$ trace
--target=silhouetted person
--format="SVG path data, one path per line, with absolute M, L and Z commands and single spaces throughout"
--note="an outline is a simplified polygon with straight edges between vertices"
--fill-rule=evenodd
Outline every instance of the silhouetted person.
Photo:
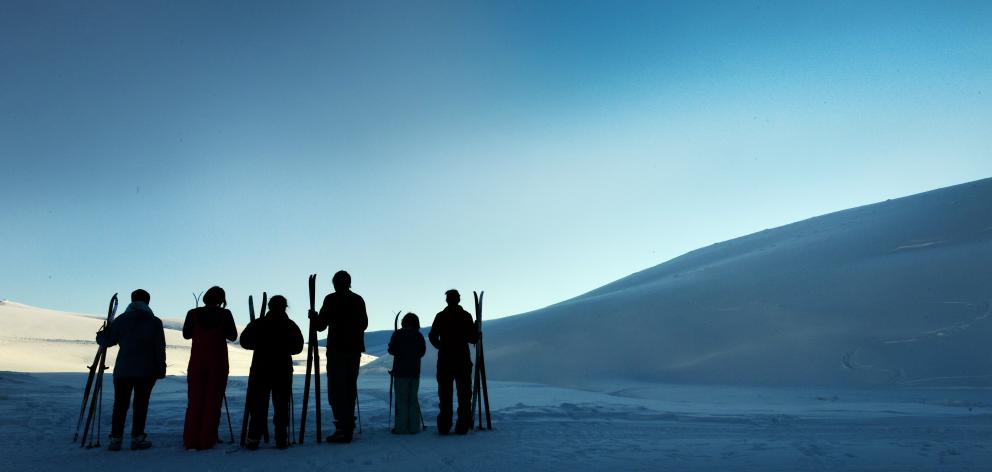
M 131 435 L 131 450 L 146 449 L 152 446 L 144 431 L 151 392 L 157 379 L 165 378 L 166 369 L 165 341 L 162 321 L 154 315 L 149 307 L 150 295 L 146 290 L 138 289 L 131 293 L 131 302 L 122 315 L 118 317 L 106 328 L 97 332 L 97 342 L 104 347 L 120 345 L 113 374 L 114 392 L 114 402 L 109 450 L 117 451 L 121 449 L 123 432 L 132 392 L 134 393 Z
M 421 425 L 421 415 L 418 397 L 419 382 L 421 367 L 421 358 L 426 354 L 426 344 L 423 336 L 420 332 L 420 325 L 419 318 L 414 313 L 407 313 L 402 319 L 402 328 L 394 332 L 388 344 L 388 352 L 394 356 L 392 372 L 394 380 L 396 404 L 396 424 L 392 432 L 398 434 L 414 434 L 420 431 Z
M 246 447 L 251 450 L 258 449 L 259 439 L 266 427 L 270 391 L 274 412 L 273 419 L 276 447 L 282 449 L 288 447 L 288 435 L 290 400 L 292 393 L 292 376 L 293 370 L 292 355 L 303 352 L 304 338 L 298 325 L 287 317 L 287 301 L 283 296 L 275 295 L 268 302 L 269 312 L 263 317 L 253 321 L 241 332 L 240 345 L 246 349 L 253 350 L 252 362 L 249 381 L 253 388 L 248 399 L 250 420 Z
M 351 443 L 355 426 L 355 411 L 357 395 L 357 380 L 362 352 L 365 350 L 364 332 L 368 325 L 368 320 L 364 299 L 351 291 L 351 277 L 346 271 L 339 271 L 331 278 L 335 292 L 326 296 L 318 313 L 310 311 L 309 316 L 314 320 L 315 330 L 320 331 L 327 329 L 326 359 L 327 387 L 328 399 L 333 413 L 336 431 L 326 438 L 329 443 Z
M 458 434 L 466 434 L 472 426 L 471 403 L 472 387 L 471 382 L 472 366 L 469 345 L 478 342 L 478 331 L 470 314 L 460 306 L 460 294 L 455 290 L 447 290 L 446 295 L 447 308 L 437 314 L 428 336 L 431 343 L 438 351 L 436 375 L 438 383 L 439 411 L 437 422 L 439 434 L 446 435 L 450 432 L 453 411 L 452 382 L 456 385 L 458 397 L 457 422 L 455 429 Z
M 226 309 L 226 297 L 223 288 L 215 286 L 207 290 L 203 297 L 204 307 L 194 308 L 187 313 L 183 328 L 184 339 L 192 339 L 191 354 L 187 370 L 188 398 L 183 437 L 185 449 L 211 449 L 217 442 L 221 408 L 225 393 L 229 370 L 227 341 L 237 340 L 237 331 L 231 312 Z

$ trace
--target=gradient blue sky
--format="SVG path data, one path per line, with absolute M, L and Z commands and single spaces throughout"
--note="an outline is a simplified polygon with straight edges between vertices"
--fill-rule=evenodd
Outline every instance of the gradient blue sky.
M 413 310 L 429 324 L 449 288 L 486 290 L 489 317 L 517 314 L 561 301 L 695 248 L 823 213 L 992 176 L 992 2 L 763 2 L 403 1 L 323 2 L 5 1 L 0 12 L 0 297 L 54 309 L 100 313 L 110 294 L 145 287 L 159 316 L 181 317 L 193 302 L 191 292 L 222 284 L 238 320 L 246 322 L 248 294 L 285 294 L 295 319 L 305 320 L 307 274 L 315 272 L 325 293 L 334 270 L 346 268 L 369 306 L 371 329 L 390 329 L 394 310 Z

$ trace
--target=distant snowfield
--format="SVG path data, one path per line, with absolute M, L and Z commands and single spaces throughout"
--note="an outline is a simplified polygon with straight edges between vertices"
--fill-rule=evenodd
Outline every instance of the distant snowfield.
M 2 301 L 0 308 L 0 371 L 29 372 L 79 372 L 92 363 L 96 351 L 95 334 L 104 321 L 105 317 L 63 312 L 28 306 L 11 301 Z M 164 320 L 167 351 L 167 373 L 171 375 L 185 375 L 190 353 L 191 341 L 183 339 L 181 331 L 182 321 Z M 236 342 L 229 344 L 230 375 L 247 375 L 251 362 L 251 351 L 243 350 Z M 108 365 L 112 367 L 117 356 L 117 348 L 110 348 L 108 352 Z M 294 358 L 294 363 L 305 365 L 305 351 Z M 362 363 L 371 362 L 376 357 L 365 355 Z M 122 313 L 127 303 L 122 301 L 118 314 Z

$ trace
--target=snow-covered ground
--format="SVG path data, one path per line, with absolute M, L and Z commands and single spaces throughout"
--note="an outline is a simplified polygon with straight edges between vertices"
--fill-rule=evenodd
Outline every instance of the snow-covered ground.
M 71 442 L 84 379 L 83 374 L 31 374 L 2 372 L 0 378 L 0 449 L 6 470 L 269 470 L 277 468 L 313 467 L 322 470 L 476 470 L 483 471 L 540 470 L 816 470 L 862 469 L 881 470 L 988 470 L 992 463 L 992 414 L 987 391 L 930 389 L 891 391 L 851 391 L 828 389 L 730 388 L 631 384 L 610 392 L 594 392 L 521 383 L 491 382 L 494 431 L 460 436 L 439 437 L 431 424 L 436 414 L 436 384 L 424 377 L 421 396 L 430 430 L 415 436 L 394 436 L 387 432 L 388 376 L 364 373 L 360 378 L 363 434 L 351 445 L 315 444 L 309 432 L 305 444 L 281 452 L 270 447 L 251 453 L 226 444 L 205 452 L 184 452 L 181 439 L 186 387 L 184 377 L 171 376 L 157 384 L 152 399 L 148 429 L 156 447 L 145 452 L 86 450 Z M 233 377 L 227 389 L 236 436 L 243 410 L 244 377 Z M 332 429 L 327 403 L 323 403 L 324 433 Z M 297 407 L 302 394 L 302 377 L 295 381 Z M 105 429 L 109 424 L 109 390 L 105 403 Z M 225 420 L 219 434 L 229 439 Z
M 834 470 L 838 469 L 939 470 L 987 470 L 992 461 L 992 395 L 986 388 L 850 390 L 823 388 L 759 388 L 673 385 L 619 381 L 589 383 L 584 390 L 518 382 L 490 382 L 495 432 L 474 433 L 466 437 L 439 437 L 432 424 L 437 412 L 435 383 L 429 376 L 422 379 L 421 397 L 430 430 L 414 437 L 389 435 L 387 414 L 388 380 L 378 363 L 366 365 L 360 378 L 363 432 L 355 443 L 343 447 L 313 443 L 313 409 L 305 445 L 281 452 L 270 448 L 254 452 L 241 451 L 227 443 L 207 452 L 184 452 L 181 439 L 187 391 L 182 366 L 183 343 L 170 331 L 170 376 L 157 384 L 151 403 L 148 430 L 156 446 L 149 451 L 113 453 L 83 449 L 71 441 L 85 379 L 84 366 L 91 361 L 95 346 L 90 339 L 100 320 L 5 302 L 0 310 L 0 411 L 0 453 L 4 458 L 4 470 L 131 470 L 138 465 L 144 470 L 267 470 L 279 467 L 346 467 L 350 470 L 620 470 Z M 237 436 L 244 403 L 245 376 L 234 371 L 227 387 L 232 420 Z M 104 408 L 103 432 L 108 429 L 113 385 L 108 380 Z M 297 415 L 302 397 L 303 375 L 295 376 Z M 333 429 L 326 403 L 322 402 L 325 435 Z M 230 438 L 225 419 L 219 432 L 224 439 Z M 245 353 L 232 345 L 232 359 Z

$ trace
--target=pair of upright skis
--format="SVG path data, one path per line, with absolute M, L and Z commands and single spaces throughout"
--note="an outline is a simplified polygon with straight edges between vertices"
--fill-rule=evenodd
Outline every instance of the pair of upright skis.
M 83 427 L 80 446 L 88 448 L 100 447 L 100 428 L 102 416 L 102 398 L 103 374 L 109 367 L 105 365 L 107 348 L 99 345 L 94 360 L 89 367 L 89 373 L 85 387 L 76 430 L 73 441 L 79 440 L 80 428 Z M 113 321 L 118 307 L 118 296 L 116 292 L 110 300 L 107 318 L 101 330 L 108 328 Z M 95 434 L 90 437 L 90 431 L 95 428 Z M 92 441 L 95 436 L 96 442 Z
M 309 318 L 308 338 L 307 371 L 305 375 L 304 390 L 298 443 L 304 444 L 306 420 L 308 409 L 311 375 L 313 375 L 315 404 L 315 430 L 316 442 L 320 444 L 323 440 L 321 429 L 321 417 L 320 376 L 320 363 L 319 348 L 316 328 L 314 324 L 314 320 Z M 315 312 L 316 279 L 316 274 L 311 274 L 308 280 L 310 313 Z
M 245 409 L 243 416 L 242 426 L 240 438 L 240 446 L 245 447 L 247 443 L 247 437 L 250 421 L 250 411 L 252 406 L 254 391 L 251 373 L 249 373 L 246 389 Z M 263 291 L 262 301 L 258 318 L 260 319 L 265 316 L 267 305 L 267 293 Z M 256 320 L 253 296 L 249 295 L 249 315 L 252 322 Z M 267 444 L 269 441 L 268 424 L 266 420 L 265 428 L 262 433 L 263 439 Z
M 476 344 L 476 354 L 472 403 L 473 417 L 478 411 L 478 430 L 482 430 L 483 406 L 485 411 L 486 427 L 487 430 L 492 430 L 492 426 L 487 382 L 485 360 L 482 335 L 482 305 L 484 292 L 473 292 L 475 305 L 476 325 L 478 332 L 478 340 Z

